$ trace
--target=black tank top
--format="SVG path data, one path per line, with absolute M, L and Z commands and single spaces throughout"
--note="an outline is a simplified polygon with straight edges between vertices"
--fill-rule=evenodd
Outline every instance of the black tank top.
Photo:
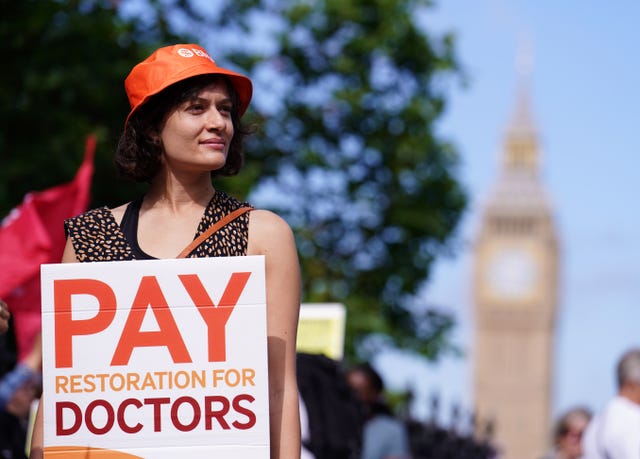
M 131 248 L 132 253 L 136 259 L 156 259 L 156 258 L 148 254 L 141 249 L 138 243 L 137 234 L 139 215 L 143 198 L 142 197 L 138 199 L 130 202 L 127 207 L 123 216 L 120 226 L 123 233 Z

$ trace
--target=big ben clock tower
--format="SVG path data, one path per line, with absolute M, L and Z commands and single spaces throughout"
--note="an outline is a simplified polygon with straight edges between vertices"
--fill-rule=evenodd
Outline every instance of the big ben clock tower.
M 475 247 L 474 288 L 476 331 L 474 351 L 475 357 L 475 400 L 478 417 L 494 422 L 496 444 L 502 450 L 504 459 L 535 459 L 541 457 L 548 448 L 550 432 L 552 357 L 555 315 L 558 301 L 558 243 L 550 204 L 540 177 L 540 156 L 537 133 L 531 118 L 526 90 L 522 89 L 517 100 L 515 114 L 508 127 L 503 146 L 499 177 L 484 207 Z

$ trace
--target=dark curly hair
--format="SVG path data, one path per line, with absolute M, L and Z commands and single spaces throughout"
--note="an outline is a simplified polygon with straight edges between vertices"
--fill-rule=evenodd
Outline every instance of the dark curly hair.
M 238 114 L 239 96 L 228 78 L 214 74 L 212 75 L 201 75 L 185 79 L 168 87 L 154 95 L 132 114 L 119 140 L 114 160 L 117 172 L 122 177 L 138 182 L 150 182 L 160 169 L 163 147 L 157 138 L 167 117 L 171 111 L 185 101 L 194 97 L 206 87 L 219 81 L 223 81 L 226 85 L 232 101 L 232 106 L 231 118 L 234 131 L 225 165 L 220 169 L 211 172 L 212 177 L 237 175 L 243 164 L 243 144 L 245 136 L 251 133 L 250 129 L 242 123 Z

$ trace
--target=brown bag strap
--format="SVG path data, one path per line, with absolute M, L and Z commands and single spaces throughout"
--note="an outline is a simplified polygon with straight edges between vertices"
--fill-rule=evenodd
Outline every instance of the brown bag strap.
M 253 207 L 245 206 L 237 209 L 224 216 L 213 224 L 196 238 L 186 247 L 180 253 L 177 258 L 185 258 L 194 250 L 214 233 L 221 228 L 243 214 L 253 209 Z

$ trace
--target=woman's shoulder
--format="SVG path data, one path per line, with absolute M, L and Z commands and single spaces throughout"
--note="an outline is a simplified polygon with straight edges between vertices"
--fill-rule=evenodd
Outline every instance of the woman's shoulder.
M 288 223 L 279 215 L 271 211 L 263 209 L 254 209 L 250 212 L 249 219 L 249 234 L 253 249 L 262 252 L 270 247 L 283 247 L 283 244 L 295 244 L 292 230 Z
M 274 212 L 264 209 L 252 209 L 250 216 L 250 225 L 256 225 L 260 229 L 266 231 L 281 231 L 286 230 L 291 231 L 289 224 L 280 216 Z
M 64 225 L 66 235 L 72 242 L 76 259 L 81 262 L 86 261 L 106 261 L 131 259 L 131 249 L 120 228 L 119 223 L 114 215 L 125 212 L 119 208 L 111 209 L 105 206 L 89 210 L 77 216 L 66 220 Z M 126 205 L 121 207 L 126 209 Z
M 112 215 L 108 207 L 104 206 L 88 210 L 80 214 L 65 220 L 65 227 L 75 227 L 84 226 L 91 223 L 109 220 Z
M 105 206 L 97 207 L 86 211 L 80 214 L 65 220 L 65 224 L 74 225 L 92 223 L 103 223 L 110 224 L 120 222 L 129 203 L 126 203 L 120 206 L 112 208 Z
M 118 228 L 125 210 L 128 204 L 123 205 L 112 209 L 106 206 L 99 207 L 88 210 L 80 214 L 65 220 L 64 225 L 66 236 L 71 236 L 75 234 L 85 234 L 93 232 L 110 231 L 114 231 Z
M 119 225 L 122 220 L 125 213 L 130 203 L 130 202 L 124 204 L 114 208 L 108 209 L 112 216 L 115 221 L 116 221 Z

